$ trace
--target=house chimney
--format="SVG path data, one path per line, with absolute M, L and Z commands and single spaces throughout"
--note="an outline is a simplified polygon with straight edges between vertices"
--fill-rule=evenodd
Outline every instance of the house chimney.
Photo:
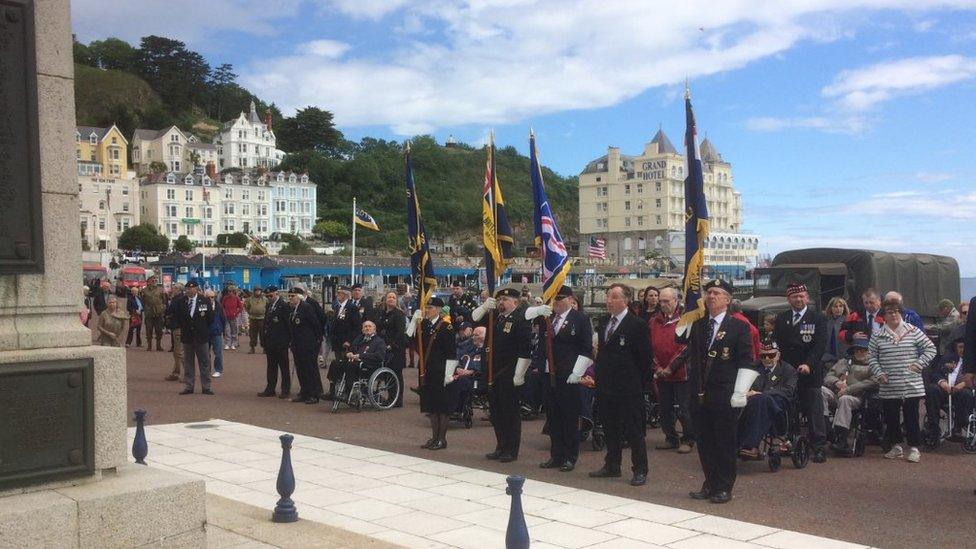
M 211 180 L 216 181 L 217 177 L 217 172 L 215 164 L 212 161 L 207 163 L 206 168 L 206 174 Z
M 265 121 L 266 127 L 268 131 L 272 131 L 272 114 L 270 110 L 271 109 L 267 109 L 265 115 Z

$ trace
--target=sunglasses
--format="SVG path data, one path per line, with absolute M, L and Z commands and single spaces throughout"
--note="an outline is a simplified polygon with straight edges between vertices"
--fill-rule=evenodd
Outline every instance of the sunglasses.
M 777 354 L 778 353 L 760 353 L 760 357 L 763 358 L 775 358 Z

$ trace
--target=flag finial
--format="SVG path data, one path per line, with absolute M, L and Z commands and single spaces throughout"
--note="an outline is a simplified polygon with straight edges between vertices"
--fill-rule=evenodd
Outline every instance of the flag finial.
M 686 77 L 685 82 L 685 99 L 689 99 L 691 98 L 691 94 L 690 90 L 689 81 L 688 77 Z
M 534 127 L 533 129 L 530 125 L 530 130 L 529 134 L 530 138 L 534 138 L 535 136 L 534 131 Z
M 411 149 L 410 141 L 406 139 L 405 144 L 405 149 L 407 153 L 409 153 Z

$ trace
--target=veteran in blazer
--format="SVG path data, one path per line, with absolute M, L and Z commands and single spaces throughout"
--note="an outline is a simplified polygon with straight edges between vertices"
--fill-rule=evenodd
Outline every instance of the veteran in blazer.
M 323 329 L 315 310 L 312 305 L 304 301 L 305 292 L 301 288 L 295 287 L 289 290 L 289 300 L 292 307 L 288 322 L 291 339 L 291 348 L 300 387 L 299 394 L 291 401 L 312 404 L 316 404 L 323 395 L 323 388 L 317 365 L 317 356 L 321 334 Z
M 627 309 L 634 293 L 630 287 L 620 283 L 609 286 L 606 295 L 606 306 L 609 316 L 598 328 L 598 349 L 595 361 L 595 376 L 596 400 L 599 416 L 604 426 L 607 450 L 603 467 L 588 474 L 596 478 L 621 477 L 622 442 L 625 438 L 630 445 L 633 477 L 629 483 L 635 487 L 646 484 L 648 465 L 645 437 L 646 420 L 643 390 L 651 383 L 653 354 L 647 323 Z
M 179 394 L 193 394 L 195 379 L 195 365 L 199 367 L 202 394 L 213 395 L 211 387 L 209 342 L 210 338 L 210 326 L 213 320 L 215 311 L 213 302 L 201 293 L 197 282 L 192 280 L 186 284 L 186 292 L 173 302 L 173 316 L 180 329 L 180 338 L 183 349 L 183 363 L 185 387 Z
M 826 426 L 821 388 L 825 375 L 822 360 L 827 343 L 827 317 L 808 306 L 809 295 L 804 284 L 790 284 L 787 289 L 787 297 L 791 308 L 777 315 L 774 331 L 774 335 L 783 360 L 795 366 L 798 374 L 798 379 L 796 395 L 800 411 L 806 416 L 809 434 L 814 451 L 813 460 L 816 464 L 826 462 Z
M 267 301 L 263 327 L 263 333 L 264 351 L 266 355 L 266 376 L 267 382 L 265 390 L 257 394 L 261 397 L 271 397 L 276 396 L 279 373 L 281 378 L 281 384 L 280 391 L 277 396 L 282 399 L 290 397 L 291 378 L 290 374 L 288 353 L 291 340 L 289 325 L 291 307 L 280 295 L 277 287 L 272 285 L 265 289 Z
M 735 481 L 738 449 L 737 425 L 741 409 L 747 404 L 746 394 L 759 373 L 753 359 L 752 341 L 749 328 L 744 322 L 733 317 L 727 310 L 732 298 L 730 283 L 723 280 L 713 280 L 704 285 L 705 315 L 690 326 L 690 334 L 685 335 L 688 345 L 688 370 L 691 393 L 691 414 L 696 434 L 696 445 L 705 480 L 699 491 L 690 493 L 691 498 L 721 503 L 730 501 Z

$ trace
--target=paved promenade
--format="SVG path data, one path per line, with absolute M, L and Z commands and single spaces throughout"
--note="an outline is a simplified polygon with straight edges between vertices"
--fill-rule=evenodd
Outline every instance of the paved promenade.
M 294 497 L 301 518 L 410 548 L 454 547 L 480 549 L 503 547 L 511 498 L 505 494 L 506 475 L 304 435 L 296 435 L 292 455 L 297 485 Z M 523 503 L 533 548 L 629 548 L 668 547 L 676 549 L 715 548 L 796 548 L 837 549 L 863 546 L 546 482 L 526 480 Z M 208 493 L 265 509 L 269 517 L 277 498 L 275 485 L 281 452 L 279 431 L 220 419 L 197 423 L 180 423 L 146 426 L 150 466 L 204 479 Z M 135 430 L 129 429 L 130 442 Z

